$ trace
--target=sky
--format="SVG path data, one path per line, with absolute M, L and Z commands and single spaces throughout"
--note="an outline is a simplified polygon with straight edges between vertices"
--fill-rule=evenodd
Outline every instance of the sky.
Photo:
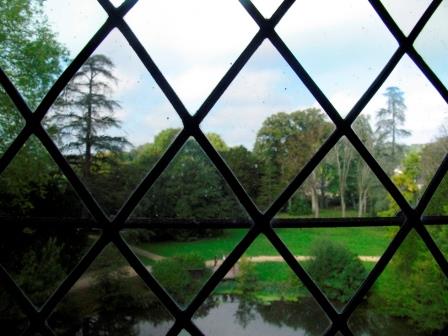
M 125 19 L 176 92 L 190 113 L 194 114 L 235 60 L 257 32 L 257 26 L 237 0 L 140 0 L 134 8 L 126 15 Z M 366 0 L 312 0 L 296 2 L 276 28 L 277 32 L 340 113 L 345 116 L 385 65 L 398 45 Z M 256 52 L 201 124 L 202 131 L 219 133 L 229 146 L 243 145 L 251 149 L 255 141 L 256 134 L 267 117 L 278 112 L 290 112 L 311 107 L 320 107 L 317 102 L 267 39 Z M 122 122 L 122 131 L 135 146 L 152 141 L 155 135 L 167 127 L 182 127 L 181 120 L 119 31 L 114 30 L 95 52 L 108 55 L 115 64 L 114 74 L 119 79 L 111 98 L 119 100 L 122 106 L 115 114 Z M 412 136 L 402 140 L 406 144 L 431 142 L 440 134 L 441 125 L 448 124 L 448 106 L 410 59 L 405 56 L 362 113 L 370 116 L 373 125 L 376 111 L 387 105 L 383 94 L 388 86 L 398 86 L 403 92 L 407 107 L 405 129 L 412 131 Z M 46 0 L 45 12 L 54 31 L 58 32 L 58 40 L 67 47 L 74 58 L 108 16 L 96 0 Z M 448 1 L 444 1 L 414 45 L 446 86 L 448 86 L 448 31 L 446 23 L 448 16 Z M 406 35 L 430 2 L 425 0 L 382 1 Z M 258 0 L 253 2 L 265 17 L 269 17 L 281 2 L 277 0 Z

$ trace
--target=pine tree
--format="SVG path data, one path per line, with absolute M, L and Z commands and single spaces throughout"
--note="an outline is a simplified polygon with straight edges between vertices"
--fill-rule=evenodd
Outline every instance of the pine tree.
M 397 87 L 388 87 L 384 95 L 387 99 L 387 107 L 377 111 L 377 121 L 376 125 L 377 127 L 376 131 L 380 142 L 390 141 L 392 158 L 395 157 L 398 138 L 411 135 L 411 133 L 407 130 L 400 128 L 405 122 L 405 113 L 407 108 L 404 99 L 404 92 Z
M 51 119 L 55 124 L 63 150 L 71 154 L 78 152 L 82 155 L 81 169 L 84 178 L 89 178 L 92 173 L 92 165 L 95 154 L 103 152 L 114 152 L 121 151 L 125 146 L 130 144 L 125 137 L 106 135 L 105 130 L 112 128 L 120 128 L 120 122 L 114 115 L 115 110 L 121 106 L 118 102 L 110 98 L 112 91 L 112 84 L 118 82 L 112 72 L 114 65 L 110 59 L 104 55 L 98 54 L 90 57 L 75 75 L 65 89 L 57 104 L 56 111 Z

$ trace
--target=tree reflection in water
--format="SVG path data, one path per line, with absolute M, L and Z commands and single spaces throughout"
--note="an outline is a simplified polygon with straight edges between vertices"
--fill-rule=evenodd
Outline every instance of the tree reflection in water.
M 310 298 L 304 298 L 299 302 L 275 301 L 266 305 L 262 304 L 256 304 L 256 310 L 265 322 L 279 327 L 286 326 L 295 330 L 301 329 L 306 331 L 306 335 L 321 335 L 328 326 L 329 322 L 324 313 L 318 306 L 314 300 Z
M 277 301 L 266 303 L 246 298 L 231 296 L 212 296 L 204 302 L 194 317 L 196 323 L 205 334 L 227 335 L 229 331 L 235 336 L 253 334 L 261 330 L 267 330 L 283 336 L 298 335 L 316 336 L 323 334 L 329 324 L 328 319 L 312 298 L 304 298 L 297 302 Z M 63 314 L 61 310 L 51 318 L 50 324 L 58 335 L 99 336 L 121 335 L 126 336 L 165 335 L 175 320 L 159 302 L 120 297 L 122 300 L 111 300 L 108 305 L 105 299 L 101 301 L 101 306 L 95 306 L 94 314 L 87 315 L 83 312 L 72 310 Z M 416 334 L 403 321 L 378 315 L 362 306 L 350 321 L 350 326 L 355 334 L 371 336 L 405 334 Z

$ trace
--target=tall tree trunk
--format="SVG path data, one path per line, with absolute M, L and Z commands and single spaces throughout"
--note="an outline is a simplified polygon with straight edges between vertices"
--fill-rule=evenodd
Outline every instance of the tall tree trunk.
M 340 194 L 341 208 L 341 213 L 342 217 L 345 217 L 346 215 L 346 210 L 345 195 L 344 197 L 345 192 L 345 188 L 341 186 L 340 190 L 341 196 Z
M 322 172 L 320 175 L 320 192 L 321 190 L 320 206 L 321 208 L 325 208 L 326 207 L 326 203 L 325 190 L 326 189 L 325 182 L 325 174 Z
M 316 176 L 316 173 L 313 171 L 309 177 L 310 189 L 311 199 L 312 205 L 312 209 L 314 213 L 314 218 L 319 218 L 320 215 L 319 198 L 317 187 L 318 183 Z
M 320 209 L 319 204 L 318 195 L 317 191 L 315 187 L 312 187 L 311 190 L 311 197 L 312 209 L 314 213 L 314 217 L 317 218 L 319 218 L 320 214 Z
M 366 214 L 367 212 L 367 207 L 368 193 L 368 189 L 365 189 L 363 193 L 363 203 L 362 201 L 363 207 L 363 214 Z
M 344 217 L 346 216 L 346 207 L 345 196 L 346 186 L 347 180 L 352 158 L 352 150 L 347 140 L 346 139 L 342 139 L 335 148 L 336 150 L 336 161 L 339 180 L 339 186 L 341 209 L 341 216 Z M 341 157 L 340 150 L 342 153 L 342 159 Z
M 363 200 L 362 191 L 361 193 L 359 189 L 358 190 L 358 217 L 362 217 L 363 215 Z

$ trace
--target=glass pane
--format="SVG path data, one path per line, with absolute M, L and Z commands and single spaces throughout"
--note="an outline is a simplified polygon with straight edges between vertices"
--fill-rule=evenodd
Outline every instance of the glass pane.
M 419 335 L 443 334 L 442 329 L 447 326 L 448 320 L 446 313 L 446 308 L 448 304 L 448 281 L 420 238 L 415 232 L 411 231 L 373 287 L 368 293 L 366 302 L 355 311 L 349 322 L 350 327 L 357 334 L 376 335 L 374 334 L 389 335 L 401 334 L 421 336 Z M 365 322 L 359 323 L 363 318 Z
M 223 178 L 195 140 L 189 139 L 167 168 L 156 181 L 141 201 L 133 213 L 131 217 L 158 218 L 184 220 L 205 219 L 212 220 L 247 219 L 248 216 Z
M 288 65 L 269 42 L 264 42 L 253 56 L 201 125 L 203 131 L 210 132 L 208 136 L 212 143 L 233 170 L 237 177 L 260 208 L 264 209 L 274 201 L 295 175 L 299 172 L 327 138 L 334 127 L 315 99 Z M 213 143 L 212 133 L 221 136 L 226 146 Z
M 110 0 L 110 1 L 115 7 L 119 7 L 120 5 L 124 3 L 125 0 Z
M 125 230 L 123 236 L 139 259 L 166 290 L 179 304 L 185 307 L 189 304 L 214 271 L 218 268 L 242 238 L 246 230 L 225 229 L 227 230 L 211 229 L 168 229 L 140 230 Z
M 94 241 L 89 235 L 90 231 L 68 227 L 61 228 L 64 223 L 60 223 L 59 228 L 38 229 L 30 227 L 5 227 L 1 236 L 0 246 L 1 250 L 1 264 L 6 268 L 18 285 L 35 305 L 39 307 L 43 305 L 51 295 L 83 257 Z
M 173 318 L 125 260 L 116 247 L 109 245 L 75 284 L 50 317 L 49 324 L 58 335 L 164 335 L 169 330 L 173 322 Z
M 307 271 L 335 307 L 340 309 L 344 306 L 357 290 L 383 254 L 397 231 L 396 227 L 335 228 L 275 229 L 278 235 Z
M 214 291 L 212 296 L 207 299 L 194 316 L 194 321 L 204 334 L 217 335 L 228 333 L 235 335 L 257 335 L 261 333 L 272 335 L 294 335 L 302 333 L 308 335 L 321 335 L 330 324 L 324 313 L 297 277 L 282 258 L 269 243 L 264 236 L 260 236 L 231 270 Z M 272 251 L 272 255 L 268 257 L 264 254 L 266 250 L 260 250 L 259 246 L 269 246 L 267 250 Z
M 110 215 L 115 215 L 143 177 L 150 171 L 155 163 L 163 154 L 182 125 L 178 116 L 153 79 L 119 31 L 114 29 L 72 79 L 50 111 L 45 120 L 45 127 L 75 170 L 100 203 Z M 168 133 L 172 136 L 169 140 L 161 138 Z
M 10 216 L 31 217 L 88 217 L 89 213 L 66 178 L 41 143 L 36 137 L 32 136 L 25 144 L 17 154 L 9 165 L 0 176 L 0 215 Z
M 347 114 L 385 65 L 397 47 L 396 42 L 373 9 L 367 1 L 347 0 L 336 1 L 314 0 L 295 2 L 295 3 L 279 24 L 276 29 L 294 54 L 327 96 L 342 116 Z
M 133 9 L 126 16 L 126 20 L 175 90 L 191 114 L 195 112 L 248 43 L 256 31 L 256 25 L 237 1 L 222 1 L 194 0 L 190 1 L 176 0 L 160 0 L 158 1 L 139 1 Z
M 371 170 L 367 164 L 347 139 L 343 137 L 312 172 L 276 216 L 277 219 L 312 218 L 369 217 L 382 217 L 395 216 L 400 209 L 393 199 Z M 365 140 L 370 142 L 373 135 L 371 129 L 368 128 L 369 138 Z
M 406 55 L 399 63 L 383 85 L 365 108 L 360 117 L 367 119 L 370 126 L 374 133 L 371 143 L 362 133 L 362 128 L 358 127 L 356 121 L 353 127 L 355 131 L 382 167 L 402 193 L 405 198 L 414 206 L 418 201 L 439 165 L 447 152 L 444 148 L 448 108 L 446 103 L 421 72 Z

